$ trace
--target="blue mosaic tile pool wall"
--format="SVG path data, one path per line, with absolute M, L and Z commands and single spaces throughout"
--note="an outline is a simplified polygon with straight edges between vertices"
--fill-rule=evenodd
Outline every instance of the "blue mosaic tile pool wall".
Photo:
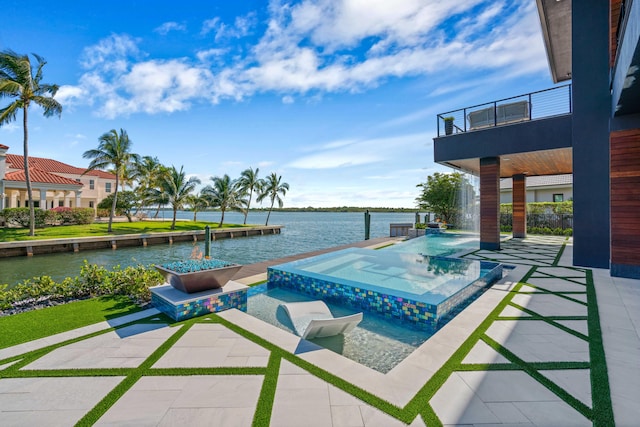
M 228 309 L 235 308 L 246 312 L 247 308 L 247 289 L 235 292 L 227 293 L 222 295 L 204 298 L 177 305 L 171 304 L 162 298 L 152 293 L 151 300 L 153 306 L 173 319 L 179 321 L 211 313 L 223 311 Z
M 326 301 L 351 307 L 356 309 L 375 313 L 383 316 L 388 319 L 410 324 L 420 329 L 432 330 L 437 327 L 437 306 L 400 297 L 380 293 L 376 291 L 363 289 L 275 269 L 271 267 L 268 271 L 268 286 L 276 286 L 306 294 Z
M 469 285 L 438 305 L 429 304 L 412 299 L 392 295 L 317 278 L 280 270 L 275 267 L 268 267 L 268 287 L 279 287 L 303 293 L 322 300 L 351 307 L 355 309 L 375 313 L 383 316 L 388 319 L 399 323 L 408 324 L 419 329 L 428 330 L 434 330 L 438 328 L 440 320 L 490 284 L 502 277 L 502 266 L 494 263 L 486 263 L 494 267 L 488 274 Z

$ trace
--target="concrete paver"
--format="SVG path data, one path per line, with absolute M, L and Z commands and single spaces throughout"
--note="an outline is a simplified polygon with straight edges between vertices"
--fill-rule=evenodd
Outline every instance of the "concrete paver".
M 153 367 L 158 368 L 222 367 L 246 367 L 250 366 L 261 367 L 267 366 L 269 355 L 269 351 L 239 335 L 220 324 L 206 323 L 193 325 Z
M 250 375 L 234 376 L 230 375 L 202 376 L 191 376 L 142 377 L 123 397 L 101 417 L 95 425 L 99 426 L 122 425 L 150 426 L 165 425 L 175 425 L 179 422 L 183 422 L 187 425 L 207 425 L 250 426 L 253 418 L 263 380 L 262 376 Z
M 7 426 L 57 425 L 64 426 L 73 425 L 81 418 L 124 378 L 122 377 L 88 377 L 54 378 L 10 378 L 0 379 L 0 424 Z
M 527 282 L 554 292 L 583 292 L 567 295 L 576 302 L 551 293 L 516 294 L 512 301 L 543 316 L 587 316 L 586 295 L 587 274 L 584 269 L 570 269 L 571 242 L 562 255 L 560 266 L 551 266 L 563 237 L 538 237 L 505 243 L 503 252 L 479 251 L 467 258 L 505 258 L 518 267 L 440 331 L 386 375 L 370 369 L 327 350 L 309 345 L 299 338 L 233 309 L 220 316 L 321 368 L 402 408 L 451 356 L 529 269 L 528 265 L 539 265 Z M 183 375 L 179 376 L 143 376 L 102 416 L 97 425 L 210 425 L 238 426 L 251 425 L 264 379 L 262 375 Z M 429 401 L 443 425 L 526 426 L 592 425 L 590 421 L 524 371 L 454 371 Z M 640 416 L 636 398 L 640 393 L 640 281 L 611 278 L 608 271 L 594 269 L 594 274 L 614 415 L 618 426 L 634 425 Z M 124 378 L 123 377 L 0 378 L 0 425 L 73 425 Z M 392 426 L 405 424 L 289 362 L 282 359 L 270 425 L 339 426 Z M 138 324 L 56 349 L 22 369 L 47 369 L 136 367 L 179 329 L 159 324 Z M 153 368 L 266 367 L 270 352 L 217 323 L 197 323 L 160 358 Z M 535 320 L 514 306 L 506 306 L 500 315 L 521 320 L 495 320 L 485 334 L 527 362 L 589 362 L 589 342 L 544 321 Z M 592 406 L 590 369 L 545 369 L 538 372 L 588 406 Z M 148 311 L 124 319 L 120 318 L 2 350 L 0 360 L 155 314 Z M 477 341 L 461 363 L 470 364 L 510 363 L 506 358 L 481 341 Z M 587 320 L 560 320 L 556 322 L 588 337 Z M 425 426 L 420 415 L 410 425 Z M 523 286 L 522 292 L 537 292 L 532 286 Z M 13 362 L 0 365 L 0 371 L 8 369 Z
M 133 368 L 138 366 L 172 335 L 176 332 L 179 328 L 170 328 L 165 324 L 146 324 L 127 327 L 61 347 L 40 358 L 21 369 L 24 370 L 55 369 L 126 368 Z

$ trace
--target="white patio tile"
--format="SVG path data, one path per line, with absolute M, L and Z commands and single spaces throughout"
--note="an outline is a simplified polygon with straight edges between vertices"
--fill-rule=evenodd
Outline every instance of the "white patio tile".
M 134 325 L 61 347 L 22 368 L 22 370 L 51 369 L 76 369 L 137 367 L 171 336 L 177 331 L 180 327 L 169 327 L 163 324 L 145 324 L 141 325 Z
M 586 292 L 587 289 L 585 284 L 579 284 L 572 281 L 555 278 L 536 278 L 532 277 L 527 280 L 527 283 L 546 289 L 553 292 Z
M 180 338 L 155 364 L 153 368 L 198 367 L 242 367 L 251 366 L 264 367 L 268 364 L 269 351 L 220 324 L 210 323 L 200 323 L 195 325 Z
M 263 376 L 246 375 L 238 376 L 191 376 L 143 377 L 112 406 L 97 422 L 96 426 L 115 425 L 176 425 L 180 419 L 188 425 L 230 425 L 247 426 L 251 424 L 262 385 Z M 229 424 L 216 424 L 211 420 L 232 420 Z
M 537 427 L 556 427 L 560 426 L 567 427 L 582 427 L 593 426 L 592 422 L 576 411 L 563 401 L 549 401 L 545 402 L 514 402 L 514 405 Z
M 486 334 L 525 361 L 534 362 L 561 361 L 589 361 L 589 351 L 587 342 L 542 321 L 526 320 L 528 321 L 495 321 L 488 329 Z
M 488 345 L 482 341 L 478 341 L 476 345 L 472 348 L 463 361 L 463 363 L 468 364 L 477 364 L 506 363 L 510 363 L 508 359 L 501 355 Z
M 555 322 L 563 325 L 576 331 L 581 333 L 586 336 L 589 336 L 588 329 L 588 322 L 585 320 L 556 320 Z
M 535 312 L 543 316 L 587 316 L 587 306 L 550 294 L 520 294 L 513 297 L 512 302 Z
M 588 406 L 592 407 L 591 385 L 590 370 L 588 369 L 573 369 L 569 370 L 540 370 L 539 372 Z
M 10 426 L 57 425 L 73 425 L 121 381 L 125 377 L 75 377 L 71 378 L 59 377 L 57 378 L 20 378 L 0 379 L 0 424 Z
M 454 372 L 432 398 L 430 402 L 436 414 L 444 425 L 450 425 L 481 423 L 498 423 L 501 421 L 495 415 L 463 380 L 459 372 Z

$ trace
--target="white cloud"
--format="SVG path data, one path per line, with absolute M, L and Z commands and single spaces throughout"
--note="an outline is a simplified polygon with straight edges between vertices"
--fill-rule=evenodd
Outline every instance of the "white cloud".
M 203 36 L 206 35 L 217 27 L 220 21 L 220 17 L 213 17 L 215 18 L 205 20 L 203 22 L 200 34 Z
M 169 21 L 162 24 L 153 30 L 153 31 L 158 33 L 162 35 L 166 35 L 167 34 L 171 31 L 180 31 L 184 32 L 187 28 L 185 24 L 183 23 L 178 23 L 173 21 Z
M 525 0 L 487 4 L 477 0 L 446 2 L 438 0 L 407 0 L 390 2 L 386 0 L 303 0 L 294 6 L 271 0 L 265 32 L 253 46 L 236 46 L 233 57 L 226 39 L 243 37 L 258 29 L 256 13 L 237 17 L 232 24 L 225 24 L 219 16 L 203 21 L 201 35 L 215 32 L 216 47 L 204 46 L 190 58 L 147 59 L 138 46 L 140 41 L 129 36 L 114 34 L 85 49 L 81 62 L 87 71 L 76 86 L 63 86 L 57 97 L 65 102 L 97 103 L 98 113 L 107 117 L 143 112 L 151 114 L 186 110 L 195 102 L 203 101 L 215 104 L 227 99 L 239 101 L 259 93 L 276 92 L 285 104 L 303 96 L 308 100 L 321 100 L 324 93 L 361 91 L 383 84 L 387 79 L 420 76 L 443 79 L 441 70 L 447 70 L 446 78 L 459 77 L 462 87 L 473 87 L 480 77 L 490 75 L 504 79 L 546 71 L 546 63 L 535 4 Z M 181 24 L 167 22 L 157 29 L 177 30 Z
M 418 145 L 425 145 L 430 138 L 430 134 L 417 134 L 405 135 L 387 138 L 366 139 L 360 140 L 332 142 L 320 147 L 315 153 L 306 155 L 291 162 L 288 166 L 299 169 L 330 169 L 352 167 L 381 162 L 396 155 L 400 151 L 413 148 Z
M 1 126 L 0 125 L 0 130 L 11 133 L 21 128 L 22 127 L 15 122 L 6 122 L 6 123 Z

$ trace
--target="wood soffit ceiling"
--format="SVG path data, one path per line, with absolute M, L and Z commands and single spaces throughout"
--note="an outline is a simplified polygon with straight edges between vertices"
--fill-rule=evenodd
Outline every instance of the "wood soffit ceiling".
M 501 156 L 500 174 L 500 178 L 508 178 L 518 174 L 524 174 L 528 176 L 540 176 L 547 175 L 568 174 L 572 173 L 572 148 L 564 148 L 560 149 L 520 153 L 505 155 Z M 479 158 L 450 161 L 444 164 L 469 172 L 478 176 L 480 171 Z

